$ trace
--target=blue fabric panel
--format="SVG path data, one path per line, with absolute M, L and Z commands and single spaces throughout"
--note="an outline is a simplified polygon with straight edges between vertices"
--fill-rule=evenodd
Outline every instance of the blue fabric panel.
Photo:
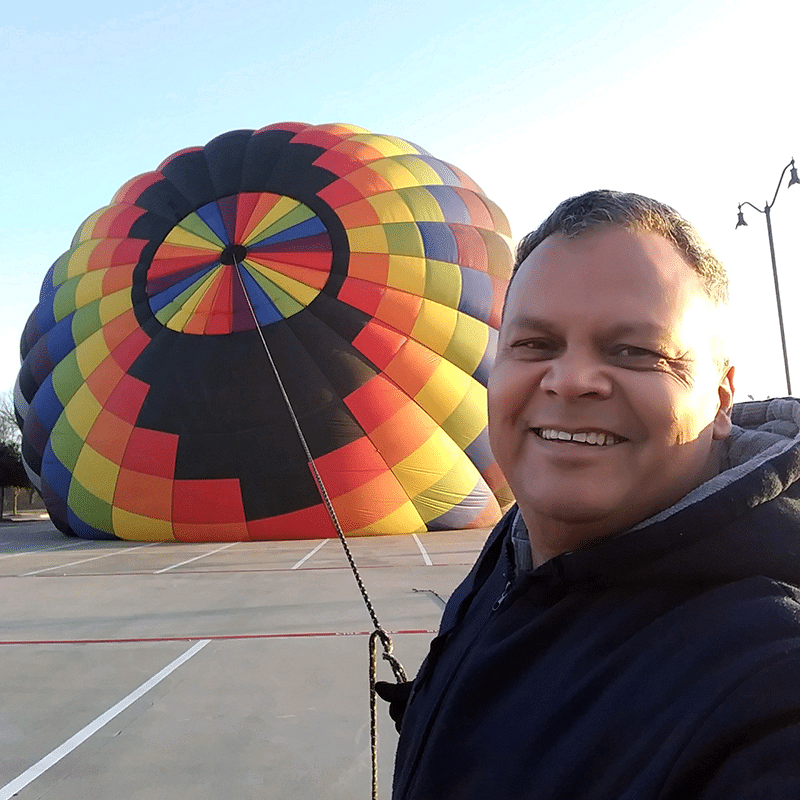
M 69 490 L 71 482 L 71 474 L 55 455 L 49 442 L 48 441 L 42 460 L 42 471 L 41 469 L 42 480 L 47 482 L 54 495 L 65 503 L 69 495 Z
M 171 302 L 185 290 L 194 284 L 199 284 L 208 273 L 214 268 L 220 264 L 217 260 L 210 265 L 200 270 L 192 268 L 190 275 L 177 283 L 162 289 L 156 294 L 150 298 L 150 306 L 155 314 Z
M 53 387 L 52 378 L 52 374 L 50 374 L 41 385 L 34 398 L 32 406 L 37 416 L 47 430 L 51 431 L 55 425 L 64 408 Z
M 79 538 L 98 540 L 116 540 L 119 538 L 112 534 L 99 530 L 78 518 L 71 508 L 68 508 L 68 522 L 70 527 Z
M 196 212 L 202 219 L 220 239 L 223 243 L 230 244 L 224 224 L 217 203 L 213 202 L 201 207 Z
M 456 241 L 452 232 L 445 223 L 435 222 L 416 222 L 423 240 L 426 258 L 457 264 L 458 260 L 458 250 Z
M 460 267 L 462 281 L 461 294 L 458 310 L 476 319 L 488 324 L 492 312 L 493 290 L 491 280 L 486 273 L 465 267 Z
M 282 314 L 262 288 L 249 273 L 246 269 L 239 268 L 242 276 L 246 291 L 253 306 L 259 324 L 263 326 L 268 325 L 283 319 Z
M 270 245 L 282 242 L 303 238 L 321 233 L 328 232 L 321 220 L 317 217 L 313 217 L 287 229 L 260 241 L 256 244 L 263 245 Z M 255 244 L 253 249 L 258 249 Z
M 471 219 L 466 205 L 459 195 L 449 186 L 425 186 L 426 190 L 434 197 L 441 208 L 447 222 L 471 225 Z

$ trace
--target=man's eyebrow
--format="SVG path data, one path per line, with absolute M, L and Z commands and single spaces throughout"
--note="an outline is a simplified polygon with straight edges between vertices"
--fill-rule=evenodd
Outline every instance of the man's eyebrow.
M 611 338 L 623 337 L 629 335 L 644 335 L 654 337 L 660 339 L 668 339 L 668 329 L 656 323 L 643 320 L 641 321 L 621 322 L 608 327 L 607 336 Z
M 530 316 L 525 314 L 521 314 L 508 318 L 507 323 L 507 327 L 515 329 L 533 329 L 551 332 L 555 332 L 559 327 L 557 323 Z

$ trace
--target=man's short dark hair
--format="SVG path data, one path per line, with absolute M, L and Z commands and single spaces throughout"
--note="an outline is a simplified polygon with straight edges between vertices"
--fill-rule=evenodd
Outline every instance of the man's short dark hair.
M 652 231 L 661 235 L 673 244 L 699 276 L 709 297 L 720 306 L 728 303 L 728 276 L 725 268 L 701 238 L 695 227 L 670 206 L 642 195 L 608 190 L 595 190 L 563 201 L 538 228 L 525 236 L 518 244 L 512 278 L 525 258 L 550 235 L 559 234 L 567 238 L 572 238 L 605 225 L 617 225 L 630 230 Z

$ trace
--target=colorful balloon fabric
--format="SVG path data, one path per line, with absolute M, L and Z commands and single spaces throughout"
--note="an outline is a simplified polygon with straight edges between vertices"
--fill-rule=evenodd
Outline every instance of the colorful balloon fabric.
M 23 362 L 15 392 L 25 465 L 56 526 L 65 533 L 93 539 L 217 541 L 320 538 L 336 535 L 291 416 L 293 412 L 345 535 L 396 534 L 491 526 L 512 497 L 488 447 L 485 388 L 511 263 L 507 218 L 462 171 L 404 140 L 348 125 L 281 123 L 257 131 L 237 130 L 171 156 L 154 171 L 132 179 L 78 229 L 70 249 L 51 266 L 21 340 Z

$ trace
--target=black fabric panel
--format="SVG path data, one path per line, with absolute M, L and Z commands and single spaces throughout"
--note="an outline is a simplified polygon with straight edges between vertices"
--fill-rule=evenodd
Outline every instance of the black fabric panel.
M 194 210 L 191 201 L 186 197 L 171 183 L 165 180 L 161 180 L 144 189 L 135 202 L 136 206 L 162 217 L 164 221 L 172 220 L 172 227 Z M 131 228 L 131 237 L 136 227 L 142 225 L 143 215 Z M 134 238 L 150 238 L 138 235 Z
M 309 469 L 305 464 L 301 469 L 294 469 L 277 472 L 262 473 L 251 471 L 241 477 L 240 484 L 246 520 L 263 519 L 311 507 L 320 502 L 320 496 Z
M 227 336 L 190 336 L 162 328 L 129 370 L 130 374 L 152 385 L 136 423 L 140 426 L 174 433 L 227 433 L 260 427 L 283 403 L 259 338 L 255 331 Z
M 345 304 L 326 294 L 321 293 L 308 305 L 308 312 L 341 337 L 349 342 L 354 340 L 372 318 L 361 310 Z
M 242 182 L 243 166 L 246 146 L 252 135 L 253 130 L 234 130 L 221 135 L 211 140 L 204 148 L 205 157 L 208 165 L 208 170 L 215 192 L 214 198 L 209 196 L 209 200 L 239 193 Z
M 187 199 L 195 210 L 215 198 L 215 189 L 209 171 L 204 151 L 200 150 L 186 153 L 170 161 L 161 171 L 165 178 L 177 188 Z
M 377 370 L 366 357 L 353 347 L 351 343 L 332 330 L 322 321 L 306 310 L 289 318 L 288 323 L 303 348 L 311 357 L 319 370 L 330 384 L 338 397 L 345 397 L 376 375 Z
M 247 143 L 242 164 L 242 178 L 240 192 L 258 192 L 265 191 L 264 187 L 270 184 L 271 175 L 275 164 L 280 156 L 281 151 L 295 134 L 290 131 L 270 130 L 252 135 Z

